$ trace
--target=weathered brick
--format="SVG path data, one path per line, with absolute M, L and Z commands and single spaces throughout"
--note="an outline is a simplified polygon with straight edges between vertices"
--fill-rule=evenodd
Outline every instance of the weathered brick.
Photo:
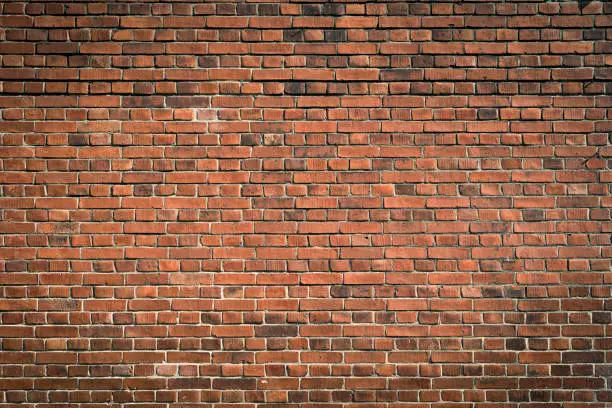
M 0 263 L 0 405 L 90 406 L 111 400 L 116 404 L 238 406 L 442 405 L 446 408 L 494 404 L 598 407 L 610 400 L 608 363 L 611 288 L 610 109 L 610 45 L 605 40 L 612 10 L 607 2 L 266 2 L 26 2 L 19 0 L 0 4 Z

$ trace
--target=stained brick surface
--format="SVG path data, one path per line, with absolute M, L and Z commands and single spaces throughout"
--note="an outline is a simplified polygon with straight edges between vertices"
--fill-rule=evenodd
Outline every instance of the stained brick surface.
M 101 407 L 236 407 L 603 408 L 612 401 L 611 324 L 612 141 L 610 85 L 612 2 L 582 1 L 269 3 L 259 2 L 144 3 L 134 2 L 1 2 L 0 13 L 0 407 L 96 408 Z

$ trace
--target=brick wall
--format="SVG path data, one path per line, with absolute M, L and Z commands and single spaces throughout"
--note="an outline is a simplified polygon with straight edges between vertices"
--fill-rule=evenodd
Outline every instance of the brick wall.
M 611 246 L 612 171 L 611 74 L 612 2 L 433 2 L 307 3 L 221 2 L 185 3 L 17 2 L 0 3 L 0 407 L 277 407 L 551 408 L 604 407 L 612 401 Z

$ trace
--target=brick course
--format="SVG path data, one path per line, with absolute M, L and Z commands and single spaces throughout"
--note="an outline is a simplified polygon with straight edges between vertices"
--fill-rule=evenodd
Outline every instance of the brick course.
M 218 407 L 552 408 L 605 407 L 612 402 L 611 236 L 612 180 L 611 71 L 612 3 L 591 1 L 385 2 L 217 2 L 4 2 L 0 7 L 0 407 Z

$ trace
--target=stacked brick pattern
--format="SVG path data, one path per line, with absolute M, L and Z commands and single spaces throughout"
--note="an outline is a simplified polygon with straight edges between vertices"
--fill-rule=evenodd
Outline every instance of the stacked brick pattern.
M 604 407 L 612 401 L 611 246 L 612 127 L 610 121 L 612 2 L 427 2 L 315 3 L 213 2 L 194 3 L 16 2 L 0 3 L 0 407 L 292 407 L 545 408 Z

